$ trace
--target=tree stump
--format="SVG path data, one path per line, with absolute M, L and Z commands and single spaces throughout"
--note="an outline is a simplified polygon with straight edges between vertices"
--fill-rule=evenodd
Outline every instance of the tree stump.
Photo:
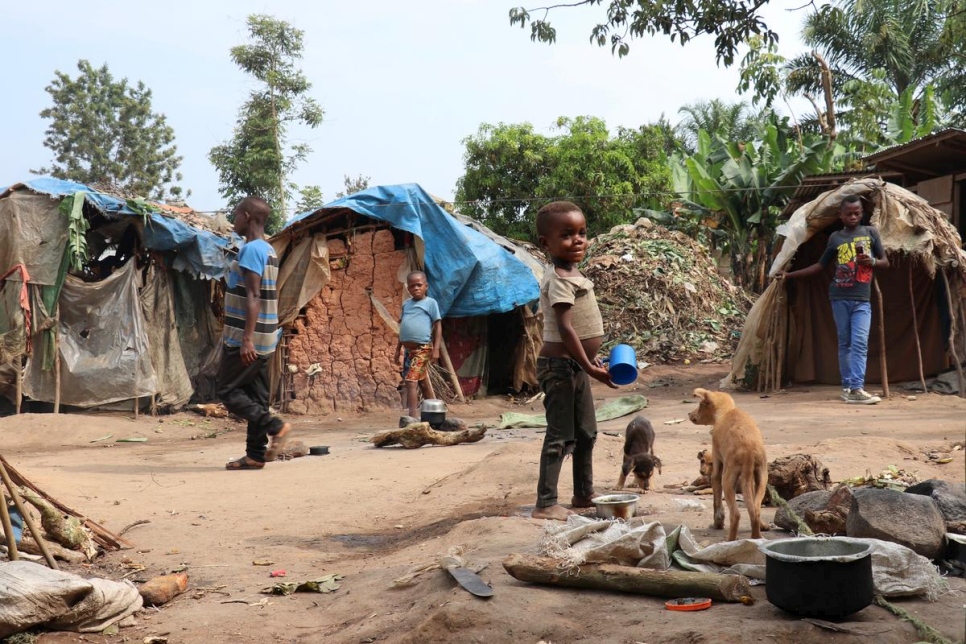
M 480 441 L 486 435 L 486 427 L 472 428 L 460 431 L 441 432 L 432 429 L 428 423 L 422 422 L 412 424 L 400 429 L 385 430 L 373 436 L 370 440 L 376 447 L 383 447 L 398 444 L 407 449 L 413 449 L 428 445 L 448 446 L 463 443 L 470 443 Z
M 717 601 L 752 603 L 750 585 L 746 577 L 741 575 L 708 573 L 668 570 L 664 571 L 610 564 L 582 564 L 578 567 L 561 568 L 559 560 L 534 555 L 512 554 L 504 561 L 503 566 L 509 574 L 520 581 L 555 586 L 587 588 L 601 590 L 609 590 L 669 598 L 686 597 L 707 597 Z

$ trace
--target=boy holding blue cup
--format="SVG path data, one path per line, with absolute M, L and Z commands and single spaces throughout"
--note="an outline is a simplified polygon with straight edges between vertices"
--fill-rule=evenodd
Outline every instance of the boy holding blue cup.
M 544 313 L 543 345 L 537 361 L 537 374 L 544 399 L 548 425 L 541 454 L 536 505 L 531 517 L 564 521 L 572 512 L 558 503 L 557 486 L 564 459 L 570 453 L 573 458 L 574 494 L 570 504 L 577 508 L 592 507 L 593 487 L 592 458 L 597 431 L 590 377 L 616 388 L 611 376 L 597 356 L 604 336 L 603 323 L 591 282 L 576 267 L 587 251 L 586 220 L 580 208 L 573 203 L 560 201 L 547 204 L 537 213 L 536 224 L 539 244 L 552 258 L 541 283 L 540 305 Z

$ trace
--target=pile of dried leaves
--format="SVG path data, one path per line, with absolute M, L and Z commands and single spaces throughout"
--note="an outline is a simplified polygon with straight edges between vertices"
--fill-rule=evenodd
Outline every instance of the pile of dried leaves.
M 737 345 L 744 320 L 752 301 L 744 291 L 719 275 L 715 262 L 707 248 L 682 233 L 669 230 L 642 218 L 636 224 L 619 226 L 595 239 L 582 270 L 594 283 L 609 345 L 621 343 L 630 344 L 637 349 L 638 359 L 664 363 L 687 359 L 715 361 L 730 357 Z

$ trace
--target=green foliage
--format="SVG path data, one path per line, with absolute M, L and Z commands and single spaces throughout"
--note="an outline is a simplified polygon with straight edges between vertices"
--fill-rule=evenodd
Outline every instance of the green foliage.
M 165 116 L 152 110 L 152 92 L 140 81 L 134 87 L 125 79 L 115 80 L 106 64 L 96 69 L 86 60 L 80 60 L 76 66 L 80 74 L 75 78 L 56 70 L 54 79 L 45 89 L 54 104 L 40 112 L 41 118 L 50 119 L 43 144 L 54 153 L 53 165 L 32 172 L 88 184 L 103 183 L 124 194 L 161 199 L 167 195 L 176 197 L 181 195 L 183 189 L 171 183 L 183 179 L 178 169 L 182 160 L 174 143 L 174 130 L 167 124 Z
M 299 196 L 294 209 L 295 214 L 299 214 L 314 211 L 322 207 L 325 203 L 324 196 L 320 186 L 316 185 L 302 186 L 298 191 Z
M 754 140 L 769 118 L 771 113 L 769 108 L 757 113 L 744 102 L 727 103 L 719 98 L 686 105 L 678 110 L 684 116 L 675 129 L 684 149 L 692 153 L 696 150 L 698 134 L 701 130 L 717 133 L 727 140 L 734 141 L 743 141 Z
M 265 230 L 271 234 L 281 229 L 288 214 L 286 205 L 290 195 L 291 186 L 286 179 L 312 150 L 307 144 L 288 145 L 287 130 L 294 123 L 314 128 L 323 121 L 324 111 L 308 94 L 312 85 L 296 65 L 303 55 L 303 32 L 287 23 L 265 15 L 250 15 L 247 22 L 251 43 L 231 48 L 231 59 L 245 72 L 251 75 L 258 83 L 240 109 L 232 139 L 210 150 L 209 159 L 218 171 L 221 185 L 220 192 L 231 204 L 249 195 L 260 195 L 272 205 L 273 211 Z
M 591 30 L 590 42 L 602 46 L 610 45 L 611 51 L 621 57 L 626 56 L 630 49 L 629 40 L 649 35 L 663 34 L 684 45 L 692 38 L 702 35 L 714 35 L 717 61 L 731 66 L 738 47 L 753 36 L 759 36 L 767 43 L 777 42 L 778 37 L 764 22 L 758 12 L 770 0 L 680 0 L 673 2 L 655 2 L 651 0 L 609 0 L 603 20 Z M 548 43 L 556 42 L 556 30 L 547 19 L 551 10 L 562 8 L 604 6 L 604 0 L 584 0 L 566 4 L 528 9 L 521 7 L 511 9 L 509 13 L 510 24 L 525 28 L 529 22 L 531 30 L 531 40 Z M 531 12 L 543 12 L 540 18 L 531 18 Z
M 89 223 L 83 212 L 86 192 L 81 191 L 62 199 L 59 205 L 59 212 L 68 219 L 68 251 L 70 259 L 70 268 L 77 273 L 82 272 L 85 264 L 88 260 L 88 247 L 86 239 L 86 235 L 89 229 Z
M 757 141 L 737 142 L 726 139 L 720 134 L 699 130 L 697 150 L 692 154 L 676 153 L 671 159 L 675 190 L 683 200 L 675 207 L 675 215 L 696 224 L 724 231 L 725 248 L 730 254 L 735 283 L 759 292 L 764 286 L 764 272 L 779 215 L 803 175 L 829 171 L 843 151 L 840 146 L 830 146 L 826 137 L 806 134 L 796 141 L 786 124 L 773 115 L 763 128 Z
M 619 128 L 615 136 L 611 136 L 603 120 L 593 117 L 561 118 L 556 123 L 557 135 L 547 136 L 535 132 L 531 124 L 483 124 L 476 135 L 463 139 L 465 174 L 457 181 L 456 198 L 463 213 L 478 219 L 500 234 L 521 239 L 534 239 L 533 223 L 536 212 L 547 202 L 560 199 L 575 202 L 586 214 L 590 235 L 606 231 L 614 225 L 633 220 L 634 210 L 666 195 L 670 179 L 664 153 L 665 131 L 655 125 L 635 129 Z
M 340 198 L 360 192 L 368 188 L 371 177 L 359 174 L 356 178 L 352 178 L 347 175 L 344 175 L 344 191 L 336 192 L 336 198 Z

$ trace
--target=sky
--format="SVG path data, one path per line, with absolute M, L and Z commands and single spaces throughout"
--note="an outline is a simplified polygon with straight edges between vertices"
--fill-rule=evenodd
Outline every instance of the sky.
M 5 60 L 5 97 L 0 103 L 0 186 L 31 179 L 30 170 L 50 164 L 53 155 L 42 145 L 47 122 L 38 115 L 51 101 L 45 89 L 58 69 L 75 77 L 77 60 L 88 59 L 96 68 L 106 62 L 115 77 L 144 82 L 153 92 L 153 109 L 164 114 L 175 132 L 183 176 L 180 185 L 192 191 L 187 203 L 200 212 L 226 208 L 207 152 L 230 137 L 238 109 L 255 84 L 230 61 L 229 48 L 247 41 L 246 18 L 251 13 L 269 14 L 304 30 L 305 53 L 301 68 L 313 85 L 311 94 L 327 112 L 318 128 L 292 128 L 290 141 L 308 143 L 314 151 L 290 178 L 299 185 L 320 185 L 327 202 L 343 187 L 343 176 L 369 175 L 371 185 L 416 182 L 432 193 L 451 200 L 462 171 L 463 138 L 475 134 L 482 123 L 532 123 L 538 131 L 551 135 L 557 117 L 586 115 L 604 118 L 609 128 L 641 126 L 665 115 L 673 124 L 682 105 L 712 98 L 737 101 L 738 69 L 716 66 L 712 37 L 700 37 L 683 47 L 661 35 L 632 41 L 630 55 L 621 59 L 587 41 L 604 7 L 557 9 L 550 16 L 558 34 L 556 45 L 530 42 L 529 31 L 509 24 L 508 10 L 523 0 L 364 0 L 358 4 L 337 0 L 176 0 L 117 3 L 109 0 L 15 2 L 4 8 L 4 36 L 0 41 L 0 59 Z M 797 33 L 805 11 L 789 11 L 801 1 L 772 0 L 764 15 L 780 38 L 780 52 L 789 57 L 803 50 Z

